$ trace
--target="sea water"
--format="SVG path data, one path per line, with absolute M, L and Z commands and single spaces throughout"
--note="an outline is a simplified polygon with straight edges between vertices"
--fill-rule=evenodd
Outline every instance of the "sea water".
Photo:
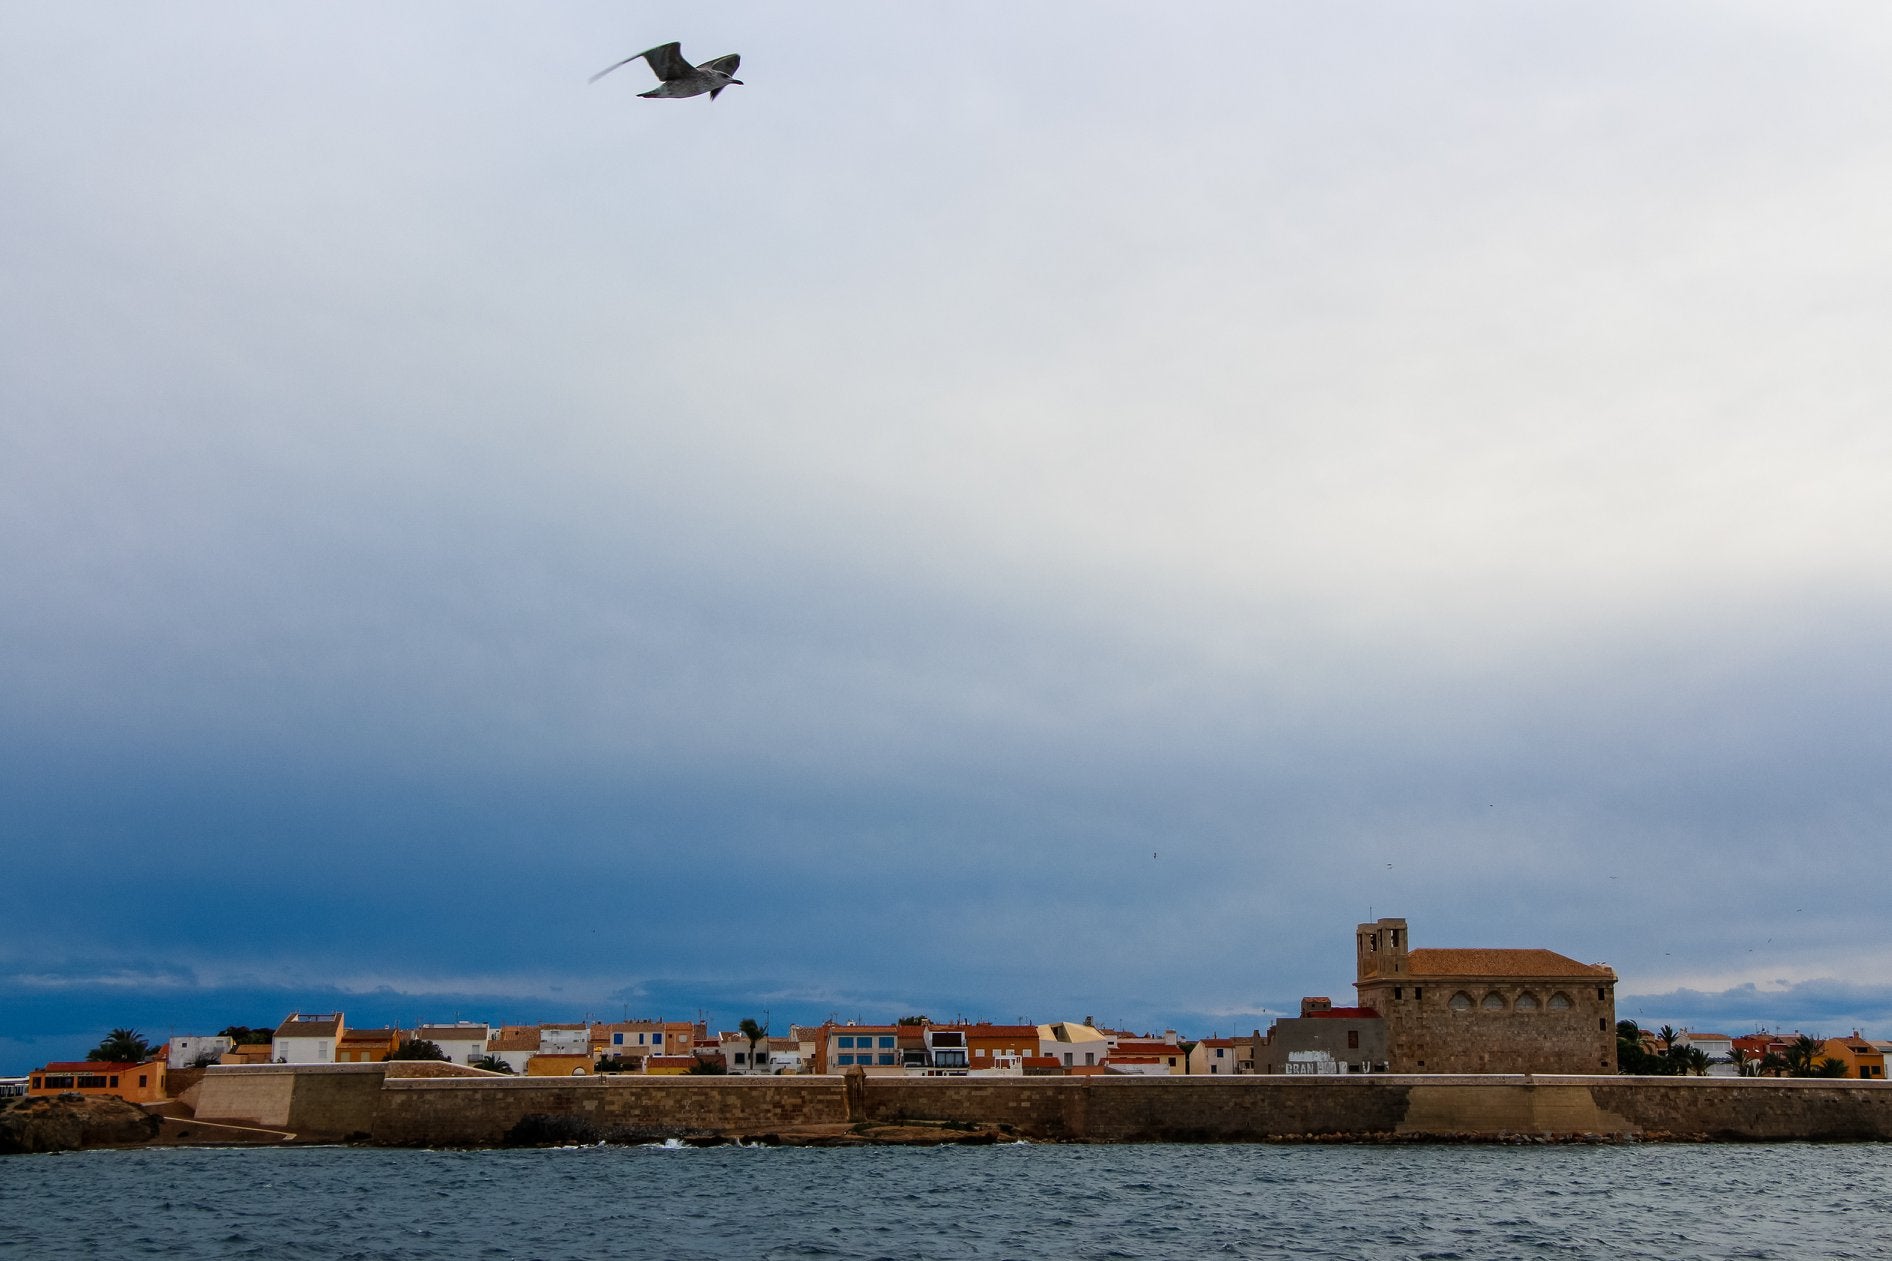
M 1509 1146 L 1019 1145 L 988 1147 L 813 1149 L 661 1146 L 469 1151 L 349 1148 L 151 1149 L 0 1158 L 0 1258 L 102 1258 L 647 1258 L 728 1261 L 739 1258 L 1132 1258 L 1278 1257 L 1483 1259 L 1488 1258 L 1892 1258 L 1892 1145 L 1869 1144 Z

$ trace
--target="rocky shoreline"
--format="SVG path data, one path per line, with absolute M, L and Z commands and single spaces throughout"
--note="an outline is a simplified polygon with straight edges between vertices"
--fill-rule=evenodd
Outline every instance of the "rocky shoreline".
M 73 1150 L 85 1148 L 145 1146 L 155 1139 L 163 1128 L 160 1118 L 133 1104 L 111 1097 L 88 1097 L 76 1094 L 13 1099 L 0 1113 L 0 1154 L 22 1154 Z

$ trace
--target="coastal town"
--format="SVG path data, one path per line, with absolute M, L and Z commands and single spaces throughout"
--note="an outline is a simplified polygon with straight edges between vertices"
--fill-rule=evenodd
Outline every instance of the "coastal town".
M 182 1034 L 154 1044 L 132 1029 L 114 1030 L 85 1060 L 52 1062 L 6 1084 L 9 1095 L 109 1096 L 147 1107 L 179 1099 L 208 1072 L 231 1066 L 319 1066 L 433 1062 L 465 1074 L 533 1078 L 612 1076 L 1120 1077 L 1125 1076 L 1341 1076 L 1357 1074 L 1623 1074 L 1635 1076 L 1814 1077 L 1883 1082 L 1892 1042 L 1854 1032 L 1836 1038 L 1761 1030 L 1740 1034 L 1665 1026 L 1649 1030 L 1614 1016 L 1615 971 L 1544 949 L 1413 948 L 1405 919 L 1385 918 L 1355 928 L 1355 1001 L 1338 1005 L 1325 995 L 1304 997 L 1298 1014 L 1244 1035 L 1188 1037 L 1173 1029 L 1133 1031 L 1086 1018 L 1045 1022 L 938 1021 L 912 1014 L 883 1024 L 840 1019 L 778 1031 L 752 1018 L 715 1032 L 702 1020 L 636 1019 L 507 1024 L 461 1019 L 403 1027 L 351 1027 L 344 1011 L 292 1012 L 272 1027 L 228 1026 L 215 1033 Z

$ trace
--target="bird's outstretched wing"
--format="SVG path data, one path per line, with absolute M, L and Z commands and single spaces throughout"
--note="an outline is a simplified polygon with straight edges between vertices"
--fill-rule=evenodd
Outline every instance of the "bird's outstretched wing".
M 690 68 L 680 54 L 680 42 L 673 42 L 640 53 L 624 59 L 591 76 L 588 82 L 595 82 L 612 71 L 639 59 L 647 59 L 652 70 L 661 80 L 668 81 L 688 72 Z
M 740 56 L 736 54 L 727 54 L 703 63 L 698 69 L 714 71 L 734 76 L 738 69 L 740 64 Z
M 687 74 L 693 69 L 681 55 L 679 42 L 672 42 L 651 49 L 639 55 L 647 59 L 652 69 L 661 80 L 669 81 Z

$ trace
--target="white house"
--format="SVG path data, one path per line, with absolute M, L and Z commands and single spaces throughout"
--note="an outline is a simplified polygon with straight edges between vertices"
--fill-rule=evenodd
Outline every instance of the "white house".
M 1058 1022 L 1038 1026 L 1039 1055 L 1055 1058 L 1064 1068 L 1100 1066 L 1110 1049 L 1110 1041 L 1106 1034 L 1089 1025 L 1069 1022 Z
M 469 1065 L 486 1056 L 490 1030 L 488 1024 L 461 1021 L 450 1025 L 422 1025 L 413 1032 L 415 1040 L 435 1043 L 451 1063 Z
M 343 1013 L 296 1013 L 292 1012 L 275 1031 L 272 1040 L 272 1058 L 275 1063 L 295 1064 L 336 1063 L 336 1050 L 344 1029 Z
M 721 1031 L 718 1036 L 719 1051 L 730 1074 L 751 1075 L 774 1075 L 800 1062 L 799 1047 L 787 1039 L 773 1039 L 766 1035 L 758 1039 L 752 1050 L 747 1037 L 739 1032 Z
M 233 1039 L 222 1035 L 178 1035 L 169 1039 L 166 1045 L 167 1070 L 172 1071 L 193 1068 L 202 1060 L 212 1063 L 233 1045 Z
M 555 1024 L 539 1026 L 539 1052 L 543 1054 L 566 1055 L 581 1055 L 590 1053 L 590 1030 L 587 1024 Z
M 1739 1076 L 1735 1066 L 1728 1061 L 1733 1051 L 1733 1040 L 1729 1035 L 1707 1032 L 1685 1031 L 1675 1039 L 1677 1045 L 1689 1046 L 1704 1053 L 1710 1060 L 1708 1071 L 1709 1076 Z

